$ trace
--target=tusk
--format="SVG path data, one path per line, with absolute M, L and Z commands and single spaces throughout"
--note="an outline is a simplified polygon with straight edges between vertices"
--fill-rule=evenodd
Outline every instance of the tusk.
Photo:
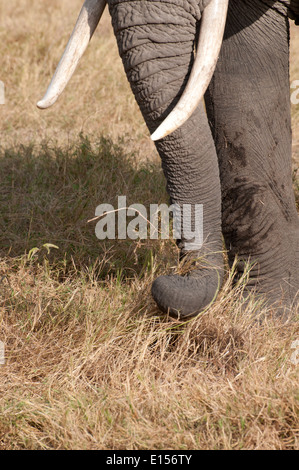
M 84 53 L 105 9 L 106 4 L 106 0 L 86 0 L 82 8 L 72 34 L 62 57 L 59 63 L 52 80 L 43 99 L 37 103 L 37 107 L 44 110 L 54 104 L 63 91 L 73 74 L 77 66 L 79 61 Z
M 179 128 L 192 114 L 205 94 L 214 73 L 218 59 L 222 43 L 226 22 L 229 0 L 212 0 L 205 9 L 202 15 L 200 34 L 198 42 L 197 52 L 193 67 L 186 87 L 178 103 L 167 117 L 150 138 L 154 141 L 161 139 Z

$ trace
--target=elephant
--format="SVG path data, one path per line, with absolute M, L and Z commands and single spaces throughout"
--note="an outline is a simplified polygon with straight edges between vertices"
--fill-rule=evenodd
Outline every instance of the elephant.
M 161 159 L 171 203 L 203 207 L 203 244 L 199 247 L 194 245 L 183 230 L 177 243 L 181 258 L 189 268 L 185 275 L 173 274 L 160 276 L 152 283 L 152 295 L 161 312 L 183 319 L 197 315 L 212 303 L 223 283 L 225 272 L 223 245 L 227 253 L 229 266 L 235 266 L 235 283 L 240 279 L 249 263 L 251 267 L 244 293 L 245 301 L 253 294 L 265 300 L 267 306 L 279 315 L 293 309 L 299 298 L 299 221 L 292 182 L 291 154 L 292 150 L 291 112 L 289 74 L 289 18 L 299 25 L 299 0 L 106 0 L 86 0 L 71 37 L 44 98 L 37 104 L 40 109 L 48 108 L 57 100 L 71 77 L 97 26 L 107 3 L 121 59 L 130 85 Z

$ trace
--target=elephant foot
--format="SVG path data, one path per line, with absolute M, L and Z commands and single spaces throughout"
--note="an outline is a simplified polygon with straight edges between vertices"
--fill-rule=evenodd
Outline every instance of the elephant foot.
M 200 313 L 210 304 L 214 301 L 221 286 L 223 281 L 223 262 L 221 258 L 217 266 L 215 263 L 202 262 L 200 267 L 197 266 L 198 262 L 194 260 L 193 267 L 186 275 L 164 275 L 157 278 L 152 285 L 152 295 L 154 299 L 161 311 L 171 316 L 179 319 L 190 318 Z M 190 252 L 187 259 L 190 261 Z
M 271 258 L 271 263 L 268 262 L 265 267 L 262 263 L 257 263 L 249 274 L 249 279 L 244 290 L 244 298 L 249 298 L 253 295 L 257 301 L 261 300 L 262 303 L 272 316 L 284 319 L 290 319 L 298 314 L 299 300 L 299 230 L 291 231 L 287 231 L 288 243 L 283 244 L 278 254 L 274 252 Z
M 242 307 L 248 316 L 252 311 L 253 318 L 262 324 L 266 320 L 271 319 L 278 320 L 283 323 L 285 323 L 296 320 L 298 318 L 299 310 L 299 290 L 297 296 L 291 301 L 285 297 L 282 292 L 280 296 L 276 293 L 272 293 L 263 294 L 259 292 L 245 290 L 243 294 L 243 300 Z
M 269 288 L 266 292 L 265 289 L 261 288 L 260 283 L 257 283 L 259 287 L 253 290 L 245 288 L 243 296 L 246 303 L 251 298 L 260 303 L 261 309 L 266 311 L 268 316 L 272 316 L 274 318 L 278 318 L 282 320 L 290 320 L 298 315 L 299 309 L 299 288 L 295 289 L 285 288 L 280 284 L 277 288 L 272 291 Z

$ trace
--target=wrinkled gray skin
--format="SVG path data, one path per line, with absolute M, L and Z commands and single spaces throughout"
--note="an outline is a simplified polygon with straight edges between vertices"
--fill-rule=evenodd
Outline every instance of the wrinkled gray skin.
M 191 258 L 197 259 L 194 269 L 184 276 L 164 276 L 157 278 L 152 287 L 153 297 L 162 311 L 182 317 L 199 312 L 212 301 L 223 280 L 223 234 L 230 264 L 238 257 L 237 274 L 242 275 L 246 261 L 253 263 L 247 288 L 249 292 L 256 291 L 273 303 L 290 308 L 296 302 L 299 288 L 299 223 L 292 186 L 291 167 L 291 131 L 289 77 L 289 25 L 287 15 L 295 19 L 299 12 L 299 0 L 292 2 L 265 0 L 230 0 L 225 36 L 217 68 L 205 98 L 207 115 L 202 104 L 184 125 L 173 134 L 155 143 L 161 158 L 171 202 L 179 204 L 204 204 L 204 246 L 200 252 L 191 252 Z M 121 58 L 130 84 L 149 130 L 153 132 L 176 104 L 186 84 L 193 61 L 193 48 L 199 28 L 202 10 L 209 0 L 108 0 L 109 8 Z M 183 256 L 186 241 L 183 236 L 179 246 Z

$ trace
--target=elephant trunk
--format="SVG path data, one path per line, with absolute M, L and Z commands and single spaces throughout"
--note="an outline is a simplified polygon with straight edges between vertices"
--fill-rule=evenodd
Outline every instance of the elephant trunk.
M 182 207 L 187 205 L 191 206 L 191 216 L 185 228 L 183 223 L 179 247 L 184 258 L 182 275 L 164 275 L 156 279 L 152 287 L 152 296 L 162 311 L 181 318 L 197 313 L 212 302 L 223 279 L 222 239 L 221 232 L 221 194 L 217 156 L 206 114 L 201 102 L 187 121 L 171 134 L 155 143 L 162 161 L 162 166 L 167 182 L 167 189 L 172 203 Z M 169 113 L 174 109 L 186 87 L 194 62 L 194 49 L 201 13 L 198 0 L 172 0 L 171 5 L 168 0 L 157 1 L 153 0 L 136 1 L 109 0 L 109 6 L 112 22 L 120 53 L 130 85 L 150 132 L 155 131 Z M 199 247 L 190 236 L 191 231 L 196 239 L 201 228 L 203 245 Z M 203 216 L 199 222 L 196 217 L 197 210 L 201 205 Z

